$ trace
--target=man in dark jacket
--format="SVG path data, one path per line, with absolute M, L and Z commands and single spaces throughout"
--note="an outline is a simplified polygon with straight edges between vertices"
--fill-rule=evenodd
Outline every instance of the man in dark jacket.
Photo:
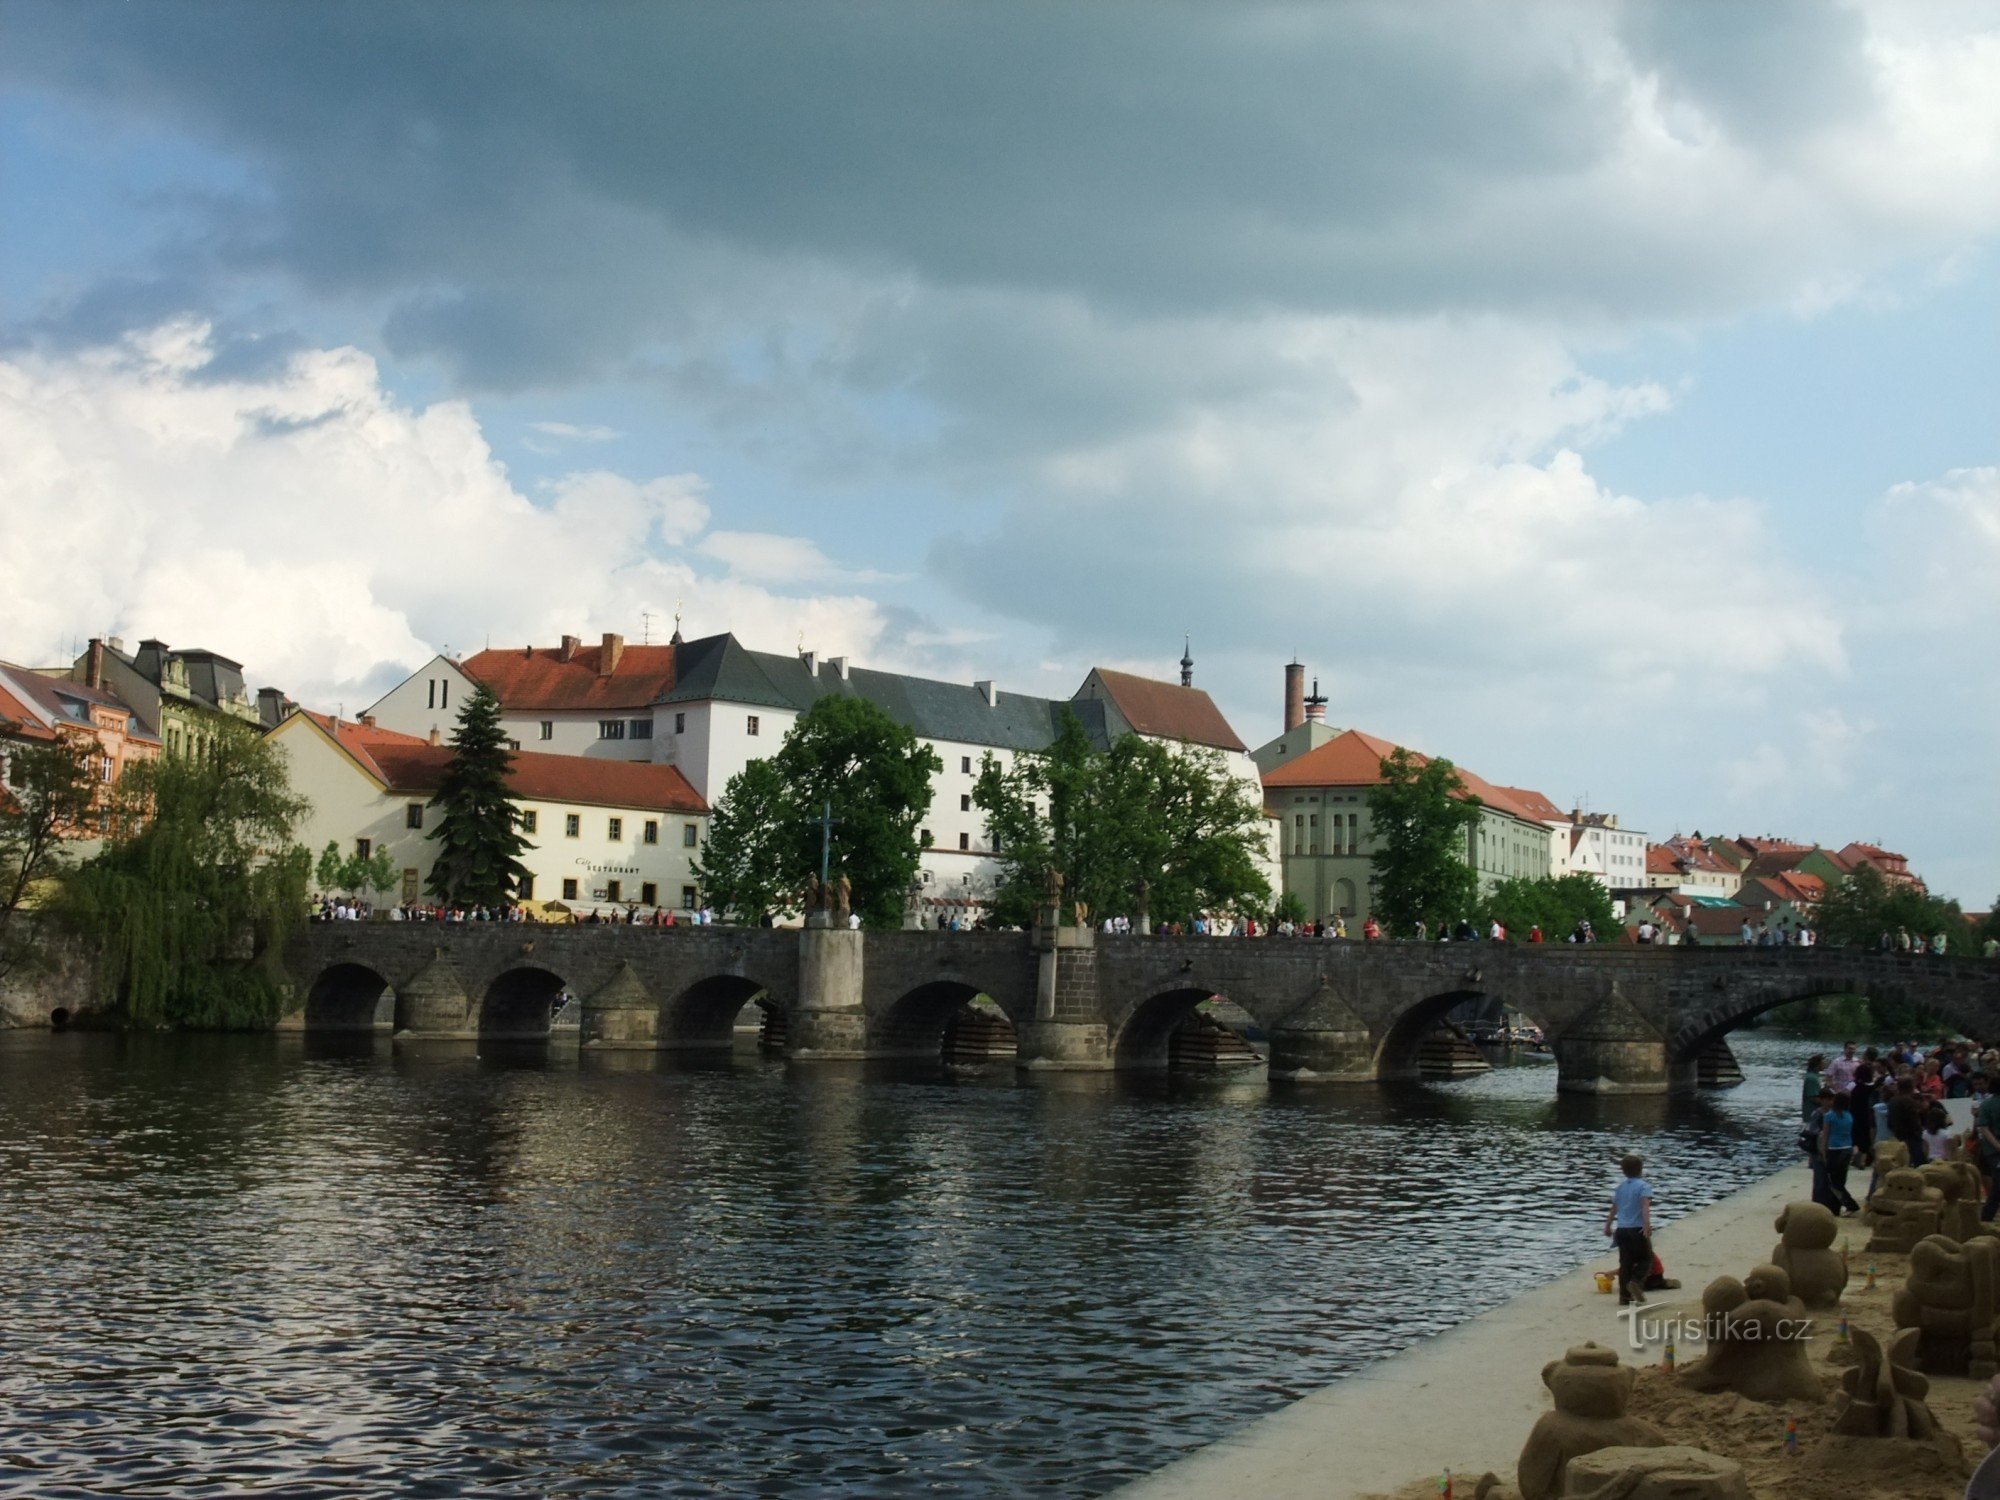
M 1925 1164 L 1927 1157 L 1923 1141 L 1923 1107 L 1917 1096 L 1914 1081 L 1908 1077 L 1898 1081 L 1887 1105 L 1887 1127 L 1890 1134 L 1908 1148 L 1910 1167 L 1919 1167 Z

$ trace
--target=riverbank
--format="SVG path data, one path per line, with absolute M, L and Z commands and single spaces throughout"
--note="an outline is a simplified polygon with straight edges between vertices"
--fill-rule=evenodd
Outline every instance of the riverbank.
M 1594 1272 L 1615 1263 L 1608 1249 L 1541 1286 L 1362 1370 L 1114 1493 L 1122 1500 L 1207 1500 L 1226 1495 L 1255 1495 L 1261 1500 L 1354 1500 L 1398 1491 L 1422 1473 L 1475 1477 L 1489 1470 L 1511 1480 L 1523 1441 L 1549 1402 L 1539 1371 L 1571 1346 L 1589 1340 L 1617 1347 L 1635 1362 L 1658 1355 L 1632 1355 L 1615 1297 L 1597 1292 Z M 1669 1274 L 1684 1283 L 1681 1292 L 1658 1294 L 1664 1301 L 1698 1300 L 1701 1288 L 1718 1275 L 1739 1276 L 1768 1259 L 1777 1240 L 1772 1222 L 1785 1204 L 1810 1197 L 1810 1176 L 1803 1166 L 1785 1169 L 1659 1229 L 1656 1246 Z M 1474 1240 L 1466 1244 L 1467 1277 L 1479 1275 L 1480 1246 Z

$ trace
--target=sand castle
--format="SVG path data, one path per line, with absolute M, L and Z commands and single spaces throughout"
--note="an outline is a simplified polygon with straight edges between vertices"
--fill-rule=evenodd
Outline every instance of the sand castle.
M 1926 1185 L 1941 1193 L 1938 1233 L 1962 1243 L 1984 1232 L 1979 1215 L 1983 1190 L 1975 1166 L 1961 1158 L 1928 1163 L 1918 1170 Z
M 1792 1294 L 1788 1274 L 1775 1264 L 1755 1267 L 1742 1282 L 1726 1275 L 1711 1283 L 1702 1295 L 1707 1353 L 1679 1373 L 1682 1383 L 1697 1391 L 1731 1390 L 1753 1401 L 1824 1401 L 1825 1391 L 1808 1358 L 1807 1341 L 1812 1325 L 1803 1302 Z
M 1772 1261 L 1789 1276 L 1793 1293 L 1808 1307 L 1837 1306 L 1848 1279 L 1847 1265 L 1841 1254 L 1831 1248 L 1838 1234 L 1838 1223 L 1832 1212 L 1821 1204 L 1809 1203 L 1789 1203 L 1773 1224 L 1782 1241 L 1773 1251 Z
M 2000 1372 L 2000 1359 L 1996 1359 L 1996 1320 L 2000 1318 L 2000 1239 L 1983 1234 L 1962 1245 L 1942 1235 L 1931 1235 L 1913 1248 L 1906 1283 L 1893 1298 L 1892 1309 L 1897 1327 L 1918 1333 L 1914 1362 L 1924 1373 L 1986 1379 Z
M 1657 1447 L 1665 1443 L 1662 1434 L 1649 1423 L 1625 1414 L 1637 1376 L 1634 1370 L 1621 1364 L 1615 1351 L 1591 1342 L 1569 1349 L 1563 1358 L 1546 1364 L 1541 1377 L 1553 1396 L 1556 1409 L 1539 1418 L 1519 1456 L 1517 1474 L 1522 1500 L 1551 1500 L 1565 1493 L 1564 1478 L 1568 1463 L 1577 1457 L 1607 1448 Z
M 1903 1167 L 1887 1173 L 1869 1208 L 1874 1217 L 1874 1230 L 1866 1248 L 1869 1253 L 1909 1253 L 1920 1240 L 1938 1233 L 1944 1198 L 1942 1192 L 1925 1181 L 1920 1170 Z
M 1900 1331 L 1886 1349 L 1870 1334 L 1857 1328 L 1851 1335 L 1859 1363 L 1842 1374 L 1844 1394 L 1832 1428 L 1838 1434 L 1861 1437 L 1932 1439 L 1939 1435 L 1939 1425 L 1924 1401 L 1930 1382 L 1914 1368 L 1918 1331 L 1913 1328 Z

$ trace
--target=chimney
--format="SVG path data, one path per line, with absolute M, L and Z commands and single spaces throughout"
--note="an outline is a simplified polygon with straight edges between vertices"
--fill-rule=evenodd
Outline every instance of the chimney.
M 358 716 L 358 721 L 360 725 L 371 729 L 376 727 L 376 719 L 374 715 L 367 713 L 363 713 Z
M 580 638 L 568 634 L 561 636 L 561 644 L 559 658 L 562 662 L 567 663 L 573 660 L 580 646 Z
M 1287 733 L 1302 726 L 1305 720 L 1304 699 L 1305 668 L 1296 659 L 1284 667 L 1283 733 Z
M 799 658 L 804 668 L 809 675 L 816 675 L 817 665 L 817 657 L 816 652 L 809 650 L 800 650 Z
M 428 735 L 428 743 L 434 747 L 441 745 L 441 733 L 438 727 L 434 724 L 430 729 Z
M 598 671 L 600 676 L 608 676 L 615 672 L 622 657 L 624 642 L 622 635 L 606 632 L 602 637 L 599 666 Z
M 1312 693 L 1304 701 L 1304 713 L 1307 722 L 1324 722 L 1328 700 L 1320 693 L 1316 677 L 1313 681 Z
M 106 643 L 111 651 L 122 654 L 124 650 L 124 644 L 122 638 L 118 637 L 109 637 Z
M 828 658 L 827 665 L 834 670 L 840 680 L 845 681 L 849 680 L 849 668 L 848 659 L 844 656 Z
M 523 652 L 524 659 L 532 659 L 534 652 L 534 647 L 530 644 L 524 645 Z
M 989 708 L 997 706 L 997 687 L 995 682 L 991 680 L 981 680 L 974 683 L 975 690 L 979 692 Z
M 84 685 L 94 689 L 102 688 L 105 644 L 101 638 L 91 638 L 88 645 Z

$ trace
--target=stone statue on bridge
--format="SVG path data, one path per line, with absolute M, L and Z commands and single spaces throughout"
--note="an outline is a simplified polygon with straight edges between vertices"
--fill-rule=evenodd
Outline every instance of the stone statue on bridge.
M 843 872 L 825 889 L 828 905 L 836 925 L 845 926 L 851 913 L 851 882 Z

